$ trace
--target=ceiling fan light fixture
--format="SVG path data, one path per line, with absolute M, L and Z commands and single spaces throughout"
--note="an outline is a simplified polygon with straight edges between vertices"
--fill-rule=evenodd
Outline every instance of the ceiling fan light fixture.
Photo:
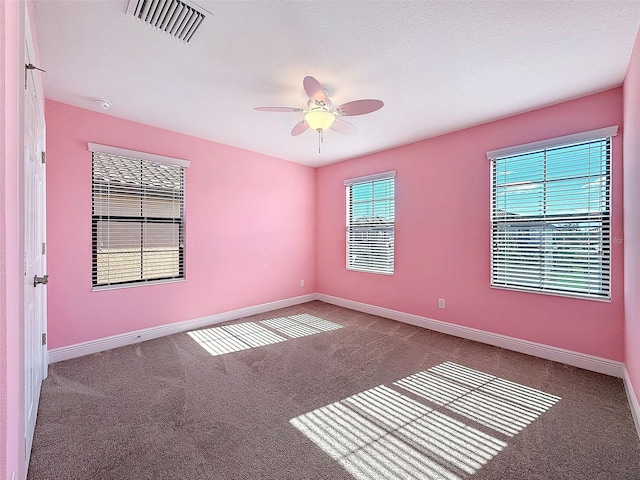
M 343 116 L 361 115 L 373 112 L 379 109 L 384 105 L 382 101 L 374 99 L 363 99 L 344 103 L 334 109 L 331 101 L 328 97 L 326 91 L 316 79 L 310 76 L 306 76 L 303 81 L 303 87 L 308 97 L 307 110 L 291 107 L 253 107 L 257 110 L 272 112 L 302 112 L 304 118 L 296 124 L 291 131 L 291 136 L 297 136 L 309 129 L 318 131 L 318 150 L 320 154 L 320 146 L 323 141 L 324 131 L 330 128 L 334 131 L 346 135 L 353 135 L 356 131 L 356 127 L 350 123 L 342 119 Z
M 335 119 L 335 115 L 327 110 L 321 109 L 316 109 L 305 113 L 304 115 L 304 119 L 308 126 L 312 129 L 318 131 L 323 131 L 328 129 L 333 123 Z

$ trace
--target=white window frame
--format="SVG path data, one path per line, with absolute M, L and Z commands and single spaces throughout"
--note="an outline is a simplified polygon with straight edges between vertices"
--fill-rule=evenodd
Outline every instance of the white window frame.
M 185 185 L 186 169 L 191 163 L 186 160 L 92 143 L 88 143 L 89 150 L 92 154 L 92 290 L 134 287 L 153 284 L 185 281 L 185 202 L 186 196 Z M 97 181 L 95 169 L 99 163 L 103 165 L 111 161 L 120 163 L 121 167 L 140 164 L 139 175 L 147 175 L 157 168 L 165 173 L 148 177 L 156 180 L 156 184 L 129 183 L 105 181 Z M 108 252 L 110 244 L 123 242 L 126 225 L 136 225 L 140 227 L 140 242 L 138 247 L 126 247 L 130 251 L 120 256 L 138 257 L 136 261 L 140 268 L 140 275 L 134 278 L 134 268 L 124 274 L 109 264 L 113 252 Z M 176 244 L 176 252 L 171 254 L 170 262 L 165 265 L 167 258 L 159 256 L 163 247 L 154 247 L 153 242 L 165 245 L 165 238 Z M 173 225 L 177 236 L 166 237 L 166 228 L 161 225 Z M 139 205 L 139 213 L 131 213 L 131 203 Z M 166 181 L 178 185 L 167 190 Z M 107 246 L 101 249 L 97 244 L 106 240 Z M 122 259 L 113 265 L 124 265 Z M 125 269 L 130 266 L 124 261 Z M 115 166 L 112 175 L 117 174 Z M 172 259 L 177 253 L 177 261 Z M 115 227 L 113 234 L 109 229 Z
M 618 126 L 604 128 L 487 152 L 487 157 L 491 162 L 491 287 L 496 288 L 605 301 L 611 301 L 611 192 L 612 138 L 617 134 Z M 516 189 L 541 188 L 540 214 L 515 213 L 514 210 L 524 211 L 532 200 L 518 198 Z M 542 155 L 542 181 L 533 170 L 528 181 L 522 179 L 531 157 L 527 155 Z M 578 190 L 579 182 L 585 182 L 596 193 L 588 193 L 588 203 L 576 209 L 577 200 L 583 196 Z M 556 158 L 555 164 L 548 164 L 548 156 L 558 155 L 564 148 L 569 155 L 561 161 Z M 576 176 L 576 169 L 582 159 L 587 172 Z M 592 145 L 599 152 L 598 156 L 590 156 Z M 565 167 L 565 176 L 558 175 L 559 166 Z M 551 168 L 555 168 L 554 174 L 548 173 Z M 505 178 L 512 175 L 511 183 Z M 580 148 L 584 153 L 574 153 Z
M 346 270 L 387 275 L 393 275 L 395 271 L 395 185 L 396 171 L 388 171 L 381 173 L 353 178 L 344 180 L 346 195 Z M 371 217 L 354 218 L 354 205 L 352 196 L 353 188 L 360 186 L 371 186 L 371 196 L 355 202 L 359 207 L 371 213 Z M 391 195 L 384 197 L 375 197 L 374 185 L 389 182 L 387 191 Z M 375 217 L 376 202 L 384 213 L 383 217 Z

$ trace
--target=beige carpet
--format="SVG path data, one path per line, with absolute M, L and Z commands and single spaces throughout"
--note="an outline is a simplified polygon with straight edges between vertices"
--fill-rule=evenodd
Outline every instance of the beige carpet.
M 603 479 L 640 480 L 640 447 L 621 380 L 318 302 L 313 302 L 196 331 L 154 340 L 52 365 L 43 387 L 28 478 L 33 480 L 58 479 L 351 479 L 420 480 L 443 479 Z

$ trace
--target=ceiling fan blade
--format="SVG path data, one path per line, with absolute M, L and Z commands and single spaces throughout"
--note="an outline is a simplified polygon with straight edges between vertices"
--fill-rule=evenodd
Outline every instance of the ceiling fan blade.
M 302 133 L 306 130 L 308 129 L 308 127 L 307 123 L 303 120 L 301 121 L 295 125 L 291 132 L 291 135 L 294 136 L 300 135 Z
M 303 111 L 303 110 L 299 108 L 289 107 L 254 107 L 254 109 L 259 111 L 276 112 L 298 112 Z
M 310 76 L 306 76 L 303 81 L 303 86 L 305 91 L 309 98 L 317 102 L 322 102 L 326 105 L 329 103 L 328 98 L 324 89 L 320 83 L 315 78 Z
M 341 115 L 346 116 L 352 116 L 365 114 L 370 113 L 379 109 L 385 104 L 382 101 L 374 99 L 362 99 L 364 100 L 359 100 L 348 102 L 337 107 L 336 110 L 339 110 Z
M 352 124 L 338 117 L 336 117 L 333 123 L 330 127 L 330 129 L 342 134 L 348 135 L 352 135 L 356 134 L 356 127 Z

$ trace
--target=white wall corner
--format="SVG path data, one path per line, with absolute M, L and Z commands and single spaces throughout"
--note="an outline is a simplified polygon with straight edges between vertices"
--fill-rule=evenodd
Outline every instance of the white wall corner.
M 112 349 L 169 335 L 179 333 L 246 317 L 312 301 L 317 299 L 315 293 L 243 308 L 198 318 L 130 332 L 54 349 L 47 351 L 50 364 Z
M 317 294 L 317 299 L 332 304 L 425 328 L 431 330 L 471 340 L 554 361 L 619 378 L 623 378 L 623 363 L 591 355 L 498 334 L 406 313 L 372 305 L 322 294 Z
M 626 365 L 623 369 L 624 376 L 623 378 L 626 392 L 632 415 L 638 436 L 640 439 L 640 406 L 639 399 L 635 392 L 630 378 L 627 370 Z

